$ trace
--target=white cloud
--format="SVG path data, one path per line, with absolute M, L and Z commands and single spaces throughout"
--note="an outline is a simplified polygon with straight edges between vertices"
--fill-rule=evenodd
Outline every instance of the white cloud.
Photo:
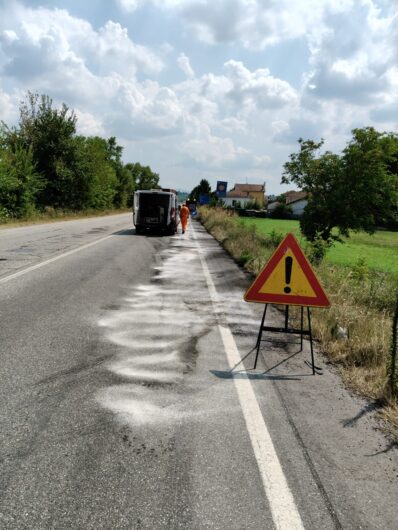
M 245 154 L 245 151 L 236 147 L 231 139 L 218 137 L 209 134 L 201 138 L 193 139 L 190 140 L 183 145 L 183 153 L 189 156 L 199 164 L 214 167 L 219 167 L 226 163 L 236 159 L 239 154 Z
M 11 95 L 1 90 L 0 87 L 0 120 L 5 122 L 7 124 L 14 123 L 17 121 L 18 113 L 18 106 L 20 98 L 18 94 Z
M 13 8 L 0 10 L 0 44 L 8 59 L 4 72 L 18 80 L 26 80 L 43 75 L 50 76 L 54 70 L 58 72 L 64 71 L 67 78 L 69 69 L 80 75 L 85 71 L 102 75 L 109 75 L 116 72 L 122 75 L 134 75 L 139 71 L 146 73 L 158 73 L 163 67 L 162 62 L 149 48 L 136 44 L 129 38 L 127 30 L 118 23 L 109 21 L 97 31 L 86 21 L 73 17 L 66 10 L 39 8 L 35 10 L 17 5 Z
M 294 89 L 285 81 L 273 77 L 268 69 L 258 69 L 252 72 L 243 65 L 241 61 L 229 60 L 225 65 L 227 76 L 232 85 L 227 95 L 234 100 L 237 104 L 257 108 L 277 108 L 289 104 L 295 104 L 297 101 L 297 95 Z
M 188 114 L 202 119 L 208 124 L 214 126 L 220 126 L 220 115 L 223 120 L 230 120 L 229 124 L 237 130 L 243 131 L 246 127 L 247 120 L 265 111 L 286 108 L 294 109 L 298 102 L 298 94 L 288 83 L 271 75 L 268 69 L 258 69 L 251 71 L 241 62 L 230 60 L 224 64 L 224 75 L 206 74 L 200 77 L 188 80 L 173 87 L 180 98 Z
M 247 131 L 247 122 L 244 120 L 233 117 L 229 117 L 231 118 L 226 118 L 221 121 L 220 125 L 225 131 L 246 133 Z
M 138 45 L 131 41 L 128 35 L 127 29 L 123 27 L 118 23 L 108 21 L 99 31 L 92 43 L 91 56 L 91 60 L 96 62 L 102 72 L 107 73 L 116 71 L 120 74 L 127 74 L 134 75 L 139 69 L 148 74 L 160 72 L 163 68 L 163 62 L 147 47 Z
M 182 106 L 172 89 L 160 86 L 157 82 L 147 81 L 140 83 L 136 81 L 128 82 L 120 80 L 120 84 L 114 92 L 112 97 L 107 102 L 107 111 L 104 118 L 108 129 L 112 133 L 126 140 L 155 139 L 181 133 L 184 123 Z
M 117 0 L 117 3 L 122 10 L 129 13 L 137 9 L 141 2 L 138 0 Z
M 367 105 L 375 101 L 384 92 L 389 90 L 388 81 L 388 72 L 397 50 L 397 46 L 393 42 L 393 28 L 396 17 L 389 15 L 383 16 L 373 0 L 364 0 L 359 3 L 348 4 L 345 8 L 344 12 L 331 14 L 323 23 L 325 30 L 321 32 L 313 43 L 311 62 L 312 71 L 307 78 L 307 89 L 314 96 L 319 98 L 344 100 L 352 104 Z
M 77 133 L 88 136 L 96 136 L 94 135 L 103 136 L 105 133 L 105 131 L 102 123 L 100 119 L 92 114 L 88 112 L 81 111 L 78 107 L 74 111 L 77 118 Z
M 184 53 L 180 53 L 180 54 L 177 60 L 178 65 L 180 68 L 188 78 L 193 78 L 195 75 L 194 71 L 191 66 L 189 59 Z
M 311 36 L 313 39 L 322 28 L 326 14 L 342 12 L 353 5 L 354 0 L 300 0 L 300 2 L 289 0 L 268 1 L 258 0 L 219 0 L 215 2 L 211 0 L 188 0 L 174 3 L 174 8 L 178 7 L 182 15 L 200 40 L 213 44 L 223 42 L 240 42 L 249 49 L 261 49 L 287 39 L 293 39 L 304 36 Z

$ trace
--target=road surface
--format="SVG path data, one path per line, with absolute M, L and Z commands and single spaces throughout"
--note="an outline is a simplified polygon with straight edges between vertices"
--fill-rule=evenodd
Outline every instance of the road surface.
M 116 216 L 0 230 L 0 398 L 0 527 L 6 529 L 296 529 L 397 529 L 398 460 L 396 447 L 380 431 L 371 406 L 346 392 L 338 377 L 320 357 L 316 358 L 325 375 L 312 376 L 307 364 L 308 350 L 297 354 L 298 344 L 264 343 L 257 370 L 252 370 L 254 345 L 261 316 L 261 307 L 241 301 L 250 280 L 196 221 L 185 234 L 172 237 L 136 236 L 131 226 L 131 215 Z M 272 309 L 269 322 L 278 322 L 282 317 Z

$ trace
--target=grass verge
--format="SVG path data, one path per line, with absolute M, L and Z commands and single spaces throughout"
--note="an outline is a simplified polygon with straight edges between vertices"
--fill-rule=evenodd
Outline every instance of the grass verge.
M 43 212 L 37 212 L 26 218 L 14 219 L 8 219 L 5 221 L 0 222 L 0 230 L 6 228 L 10 228 L 35 224 L 41 224 L 62 221 L 82 219 L 93 217 L 108 216 L 131 212 L 130 208 L 106 210 L 102 211 L 94 210 L 89 209 L 89 210 L 73 212 L 61 210 L 57 210 L 52 208 L 48 208 Z
M 398 399 L 389 392 L 387 371 L 391 332 L 391 325 L 398 285 L 398 274 L 382 270 L 383 266 L 376 268 L 369 267 L 362 261 L 356 261 L 350 266 L 344 266 L 326 260 L 315 268 L 318 276 L 328 295 L 332 305 L 330 309 L 313 309 L 313 332 L 319 343 L 319 350 L 337 366 L 347 386 L 362 395 L 375 401 L 391 432 L 398 440 Z M 282 234 L 276 231 L 276 224 L 270 232 L 260 234 L 255 224 L 221 209 L 212 209 L 204 207 L 200 211 L 201 221 L 205 227 L 222 245 L 240 265 L 255 275 L 260 271 L 286 232 L 291 230 L 291 224 Z M 336 333 L 339 326 L 347 331 L 347 338 L 337 338 Z M 292 318 L 298 318 L 299 308 L 292 308 Z
M 343 243 L 336 243 L 328 252 L 326 258 L 326 262 L 334 265 L 339 265 L 351 267 L 360 263 L 369 268 L 376 270 L 393 273 L 398 275 L 398 232 L 386 231 L 378 231 L 372 235 L 361 232 L 357 233 L 353 232 L 347 240 Z M 295 220 L 280 220 L 268 218 L 263 219 L 249 218 L 243 218 L 244 224 L 248 226 L 253 224 L 260 235 L 268 236 L 272 231 L 285 234 L 288 232 L 293 232 L 299 240 L 303 248 L 307 243 L 300 233 L 299 222 Z

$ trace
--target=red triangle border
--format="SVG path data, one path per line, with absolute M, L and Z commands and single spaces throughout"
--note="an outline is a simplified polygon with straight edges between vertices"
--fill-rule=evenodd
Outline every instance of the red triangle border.
M 253 283 L 244 295 L 244 300 L 248 302 L 261 303 L 270 303 L 286 305 L 308 306 L 313 307 L 329 307 L 330 303 L 327 296 L 319 282 L 308 260 L 305 256 L 296 239 L 292 233 L 288 233 L 272 255 Z M 289 248 L 290 248 L 303 271 L 316 295 L 315 297 L 308 297 L 300 295 L 261 293 L 259 291 L 285 254 Z

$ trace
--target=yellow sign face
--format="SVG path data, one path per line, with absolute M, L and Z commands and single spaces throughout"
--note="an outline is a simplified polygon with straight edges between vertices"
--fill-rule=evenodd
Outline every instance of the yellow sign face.
M 308 279 L 300 265 L 296 259 L 291 249 L 289 248 L 265 282 L 259 290 L 260 293 L 279 294 L 289 294 L 292 296 L 298 296 L 315 297 L 316 295 Z M 290 258 L 291 260 L 286 260 L 286 258 Z

